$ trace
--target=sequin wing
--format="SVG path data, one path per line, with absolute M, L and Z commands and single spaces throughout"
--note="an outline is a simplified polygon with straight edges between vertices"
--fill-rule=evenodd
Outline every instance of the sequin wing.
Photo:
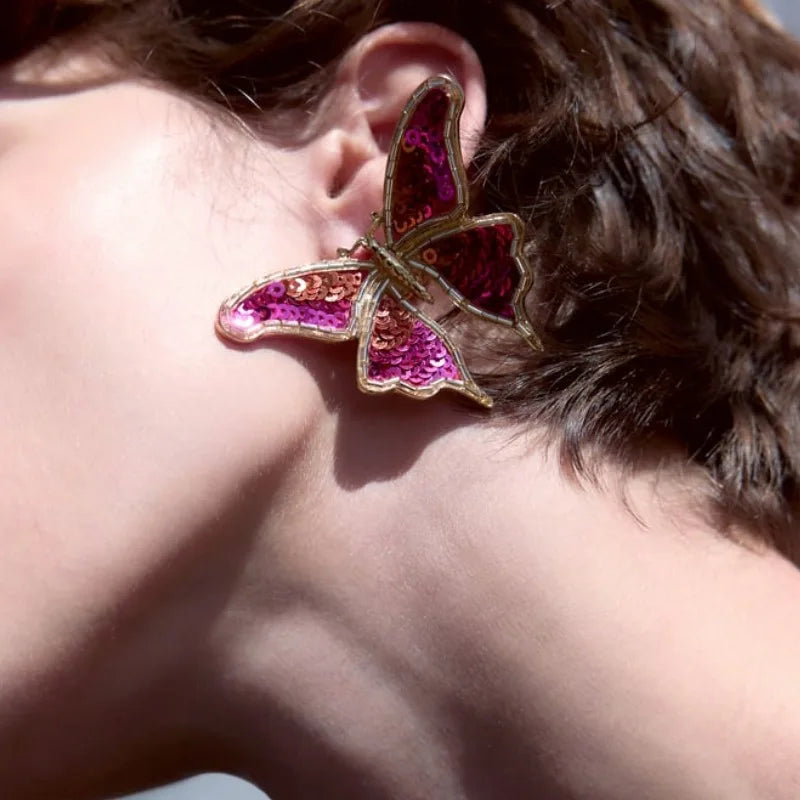
M 473 219 L 452 229 L 438 233 L 418 246 L 416 250 L 407 256 L 408 263 L 426 272 L 439 282 L 458 306 L 490 320 L 514 327 L 526 338 L 535 338 L 522 303 L 531 283 L 531 271 L 522 252 L 523 232 L 522 223 L 516 215 L 500 213 Z
M 279 333 L 286 333 L 314 337 L 333 341 L 351 339 L 358 334 L 358 311 L 368 276 L 372 270 L 367 262 L 350 259 L 341 259 L 316 264 L 264 277 L 230 297 L 220 307 L 217 319 L 217 328 L 224 337 L 239 342 L 251 342 L 264 336 Z
M 460 149 L 458 124 L 464 101 L 460 88 L 444 76 L 428 79 L 412 96 L 398 124 L 388 156 L 384 194 L 384 221 L 386 240 L 390 247 L 404 239 L 415 238 L 422 229 L 462 215 L 466 211 L 467 185 Z
M 360 389 L 369 393 L 380 393 L 393 390 L 417 398 L 427 398 L 446 388 L 459 392 L 486 407 L 491 407 L 493 401 L 474 382 L 454 344 L 440 326 L 393 292 L 385 280 L 373 293 L 364 316 L 358 359 L 358 377 Z

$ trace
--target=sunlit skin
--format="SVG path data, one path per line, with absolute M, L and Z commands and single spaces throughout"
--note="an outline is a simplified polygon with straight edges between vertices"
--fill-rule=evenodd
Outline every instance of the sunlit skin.
M 23 800 L 73 800 L 114 796 L 204 770 L 227 770 L 256 782 L 276 799 L 585 798 L 589 800 L 791 799 L 800 796 L 800 577 L 795 567 L 768 549 L 742 546 L 720 535 L 703 515 L 701 478 L 669 465 L 625 481 L 609 465 L 597 486 L 581 485 L 566 474 L 535 429 L 524 435 L 445 395 L 426 401 L 359 394 L 354 375 L 355 345 L 277 339 L 252 347 L 227 346 L 214 332 L 219 301 L 260 275 L 331 257 L 363 235 L 381 202 L 386 140 L 410 92 L 427 76 L 450 71 L 463 85 L 467 102 L 461 130 L 468 162 L 487 104 L 480 65 L 465 42 L 431 25 L 394 25 L 373 33 L 347 54 L 311 135 L 294 143 L 256 139 L 170 92 L 111 74 L 86 53 L 18 65 L 3 74 L 0 92 L 0 522 L 0 796 Z

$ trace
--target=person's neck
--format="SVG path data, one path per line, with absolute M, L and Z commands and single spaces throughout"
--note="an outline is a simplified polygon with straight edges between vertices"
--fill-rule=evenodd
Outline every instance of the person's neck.
M 210 526 L 175 535 L 181 546 L 168 543 L 144 579 L 114 590 L 119 601 L 76 656 L 53 668 L 5 735 L 18 741 L 12 776 L 2 782 L 18 800 L 105 797 L 206 770 L 224 770 L 248 778 L 276 797 L 385 798 L 560 796 L 558 788 L 544 779 L 548 750 L 570 752 L 571 723 L 561 713 L 581 692 L 560 682 L 564 663 L 580 664 L 604 651 L 605 634 L 579 615 L 589 604 L 616 603 L 616 586 L 601 590 L 646 540 L 668 550 L 675 541 L 646 528 L 664 518 L 648 481 L 633 486 L 632 506 L 646 521 L 637 521 L 617 493 L 582 489 L 569 481 L 547 450 L 442 404 L 353 397 L 320 413 L 280 475 L 262 474 L 254 457 Z M 590 592 L 569 574 L 584 575 Z M 238 444 L 257 449 L 258 440 Z
M 564 564 L 591 551 L 589 539 L 617 526 L 632 543 L 646 533 L 615 492 L 585 491 L 570 481 L 544 447 L 445 404 L 353 398 L 321 418 L 296 469 L 286 471 L 279 504 L 274 506 L 242 574 L 236 601 L 223 613 L 211 663 L 225 665 L 218 684 L 220 739 L 231 736 L 229 770 L 255 782 L 275 798 L 316 797 L 374 800 L 385 798 L 561 796 L 543 766 L 549 744 L 530 698 L 561 671 L 557 658 L 570 644 L 557 627 L 566 600 L 550 572 L 563 576 Z
M 737 797 L 739 775 L 729 774 L 728 745 L 716 741 L 715 702 L 699 707 L 691 702 L 697 681 L 684 673 L 697 605 L 713 609 L 718 588 L 707 584 L 707 559 L 726 565 L 734 586 L 743 552 L 688 510 L 698 477 L 664 470 L 623 481 L 607 469 L 605 487 L 582 487 L 565 475 L 555 454 L 506 428 L 484 424 L 435 403 L 381 408 L 373 398 L 351 399 L 317 424 L 305 457 L 287 476 L 280 507 L 264 528 L 243 575 L 237 600 L 223 615 L 215 660 L 222 664 L 220 738 L 230 735 L 231 771 L 253 781 L 277 799 L 315 797 L 379 800 L 385 798 L 594 797 L 592 783 L 609 785 L 609 798 L 635 797 L 635 786 L 666 786 L 664 797 L 700 797 L 709 780 Z M 636 738 L 618 733 L 627 725 L 638 725 L 641 713 L 648 719 L 646 735 L 665 746 L 684 725 L 696 726 L 718 747 L 718 756 L 703 764 L 687 751 L 685 774 L 673 779 L 636 759 Z M 661 629 L 651 621 L 668 610 L 688 641 L 660 652 Z M 673 699 L 665 701 L 658 687 L 664 671 L 677 676 Z M 641 601 L 652 581 L 653 608 Z M 613 711 L 602 697 L 617 697 Z M 717 687 L 700 686 L 714 696 Z

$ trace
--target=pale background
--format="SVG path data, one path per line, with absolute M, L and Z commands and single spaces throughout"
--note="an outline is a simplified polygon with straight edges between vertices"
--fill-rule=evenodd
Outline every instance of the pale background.
M 265 800 L 266 795 L 243 781 L 222 775 L 203 775 L 171 786 L 130 796 L 120 800 Z M 800 36 L 800 0 L 766 0 L 765 5 L 772 8 L 789 28 Z

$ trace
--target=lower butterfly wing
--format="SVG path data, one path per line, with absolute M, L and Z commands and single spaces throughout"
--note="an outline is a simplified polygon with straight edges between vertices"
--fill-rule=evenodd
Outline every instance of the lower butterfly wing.
M 445 290 L 457 306 L 491 321 L 512 327 L 535 346 L 539 344 L 524 308 L 524 298 L 532 283 L 531 270 L 522 252 L 524 229 L 521 221 L 515 214 L 498 213 L 467 220 L 439 231 L 414 248 L 411 252 L 401 254 L 407 262 L 431 275 Z
M 244 288 L 223 302 L 217 315 L 217 329 L 226 339 L 246 343 L 274 334 L 292 334 L 333 341 L 340 341 L 354 338 L 358 332 L 359 309 L 371 269 L 369 263 L 353 259 L 338 259 L 314 264 L 265 277 Z
M 442 327 L 388 288 L 388 281 L 377 276 L 370 283 L 365 301 L 357 365 L 359 388 L 366 393 L 381 393 L 393 390 L 418 399 L 430 397 L 443 389 L 449 389 L 460 393 L 485 407 L 491 407 L 493 401 L 475 382 L 469 373 L 458 350 Z

